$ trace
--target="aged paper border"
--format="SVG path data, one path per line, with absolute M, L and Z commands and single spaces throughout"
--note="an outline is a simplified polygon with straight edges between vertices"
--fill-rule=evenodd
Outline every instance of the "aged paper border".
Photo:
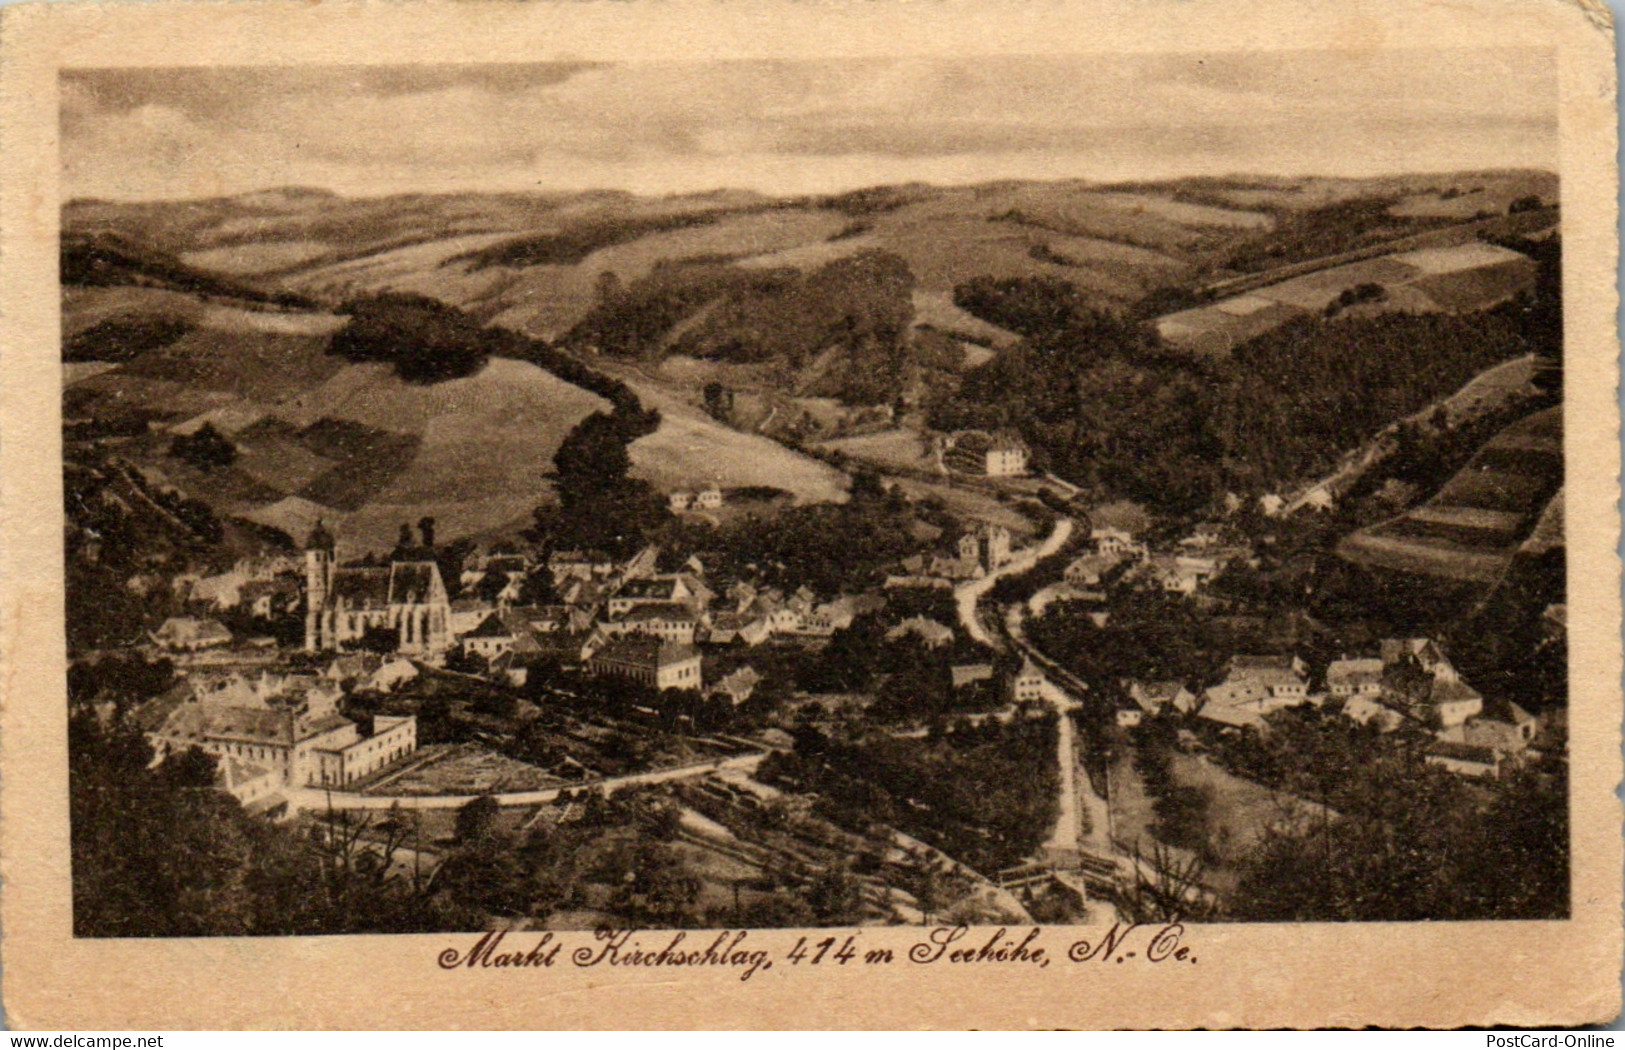
M 1610 13 L 1599 5 L 1558 0 L 1099 0 L 891 0 L 790 3 L 786 0 L 640 0 L 636 3 L 218 2 L 9 6 L 0 17 L 0 686 L 0 823 L 5 1015 L 13 1028 L 753 1028 L 1563 1026 L 1611 1020 L 1619 1013 L 1621 941 L 1620 677 L 1617 420 L 1615 84 Z M 473 940 L 444 936 L 115 941 L 71 939 L 65 738 L 57 285 L 57 71 L 60 67 L 894 55 L 1483 46 L 1553 46 L 1559 55 L 1567 334 L 1567 516 L 1570 574 L 1573 919 L 1564 922 L 1209 926 L 1187 931 L 1197 965 L 915 966 L 903 958 L 920 929 L 865 930 L 865 945 L 893 947 L 900 960 L 890 967 L 795 969 L 783 964 L 741 983 L 735 972 L 632 969 L 441 970 L 436 954 Z M 792 931 L 755 931 L 753 944 L 783 953 L 797 939 Z M 1046 929 L 1043 942 L 1057 955 L 1087 931 Z

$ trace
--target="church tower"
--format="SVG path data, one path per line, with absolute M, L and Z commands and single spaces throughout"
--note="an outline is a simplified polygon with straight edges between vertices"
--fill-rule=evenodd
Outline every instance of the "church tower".
M 330 647 L 322 629 L 332 583 L 335 541 L 319 518 L 305 545 L 306 567 L 306 618 L 305 651 L 314 652 Z

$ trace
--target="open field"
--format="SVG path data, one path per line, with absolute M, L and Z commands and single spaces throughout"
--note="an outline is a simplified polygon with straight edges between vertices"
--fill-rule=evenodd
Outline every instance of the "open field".
M 1507 427 L 1490 440 L 1432 499 L 1396 518 L 1347 537 L 1338 548 L 1342 556 L 1359 564 L 1486 582 L 1497 579 L 1528 534 L 1544 519 L 1548 505 L 1563 484 L 1560 407 L 1541 411 Z
M 65 343 L 85 330 L 112 319 L 154 318 L 193 322 L 202 317 L 208 307 L 195 297 L 166 289 L 128 286 L 85 287 L 65 286 L 62 291 L 62 337 Z
M 847 498 L 842 474 L 818 461 L 799 454 L 763 436 L 734 430 L 710 418 L 698 409 L 641 376 L 623 372 L 622 376 L 647 406 L 658 408 L 663 416 L 657 432 L 637 440 L 629 448 L 634 474 L 663 490 L 685 487 L 708 481 L 727 487 L 758 485 L 772 486 L 794 493 L 800 502 L 842 502 Z
M 1105 204 L 1133 214 L 1148 214 L 1183 225 L 1233 227 L 1255 230 L 1268 230 L 1275 224 L 1267 213 L 1186 203 L 1160 196 L 1143 193 L 1112 192 L 1101 194 L 1099 199 Z
M 291 240 L 243 244 L 186 253 L 179 258 L 188 265 L 227 274 L 251 274 L 294 267 L 327 254 L 332 249 L 325 242 L 309 240 Z
M 834 439 L 820 443 L 821 448 L 846 454 L 854 459 L 883 468 L 898 468 L 909 470 L 936 471 L 936 460 L 929 450 L 928 440 L 918 432 L 904 428 L 895 428 L 859 436 Z
M 1324 314 L 1345 292 L 1375 286 L 1382 290 L 1381 297 L 1354 307 L 1361 317 L 1383 312 L 1464 313 L 1487 309 L 1533 287 L 1535 263 L 1519 253 L 1470 239 L 1456 244 L 1416 248 L 1311 271 L 1274 283 L 1247 286 L 1240 294 L 1211 304 L 1166 315 L 1156 320 L 1157 333 L 1168 346 L 1201 356 L 1222 357 L 1241 344 L 1297 318 Z
M 1019 336 L 975 317 L 954 304 L 950 293 L 916 289 L 912 295 L 916 325 L 923 325 L 997 349 L 1005 348 L 1019 340 Z
M 482 533 L 528 519 L 531 508 L 552 499 L 553 455 L 577 421 L 607 403 L 527 362 L 496 358 L 474 375 L 428 385 L 404 382 L 384 363 L 351 364 L 327 353 L 328 336 L 343 319 L 325 314 L 262 313 L 197 303 L 193 329 L 168 345 L 142 352 L 121 366 L 77 366 L 66 407 L 72 416 L 136 409 L 169 421 L 181 433 L 209 424 L 232 436 L 240 462 L 212 477 L 193 476 L 165 456 L 165 443 L 148 442 L 150 462 L 164 466 L 178 485 L 230 511 L 301 537 L 319 516 L 339 526 L 360 550 L 390 546 L 400 523 L 434 515 L 446 539 Z M 845 499 L 841 474 L 763 437 L 730 430 L 655 384 L 644 382 L 639 394 L 662 410 L 663 426 L 631 449 L 637 474 L 667 488 L 713 480 L 727 486 L 768 485 L 789 490 L 805 501 Z M 135 308 L 172 310 L 175 294 L 80 297 L 96 315 L 128 316 Z
M 889 478 L 885 482 L 896 485 L 911 499 L 940 501 L 951 515 L 962 520 L 983 521 L 1007 527 L 1016 538 L 1025 540 L 1035 536 L 1037 531 L 1033 522 L 988 491 L 951 485 L 945 481 L 941 483 L 927 482 L 910 477 Z

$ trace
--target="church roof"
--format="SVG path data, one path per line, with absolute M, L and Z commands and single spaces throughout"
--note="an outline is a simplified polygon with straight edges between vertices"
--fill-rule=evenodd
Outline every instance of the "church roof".
M 363 567 L 337 568 L 333 573 L 331 596 L 335 603 L 342 601 L 352 608 L 361 609 L 385 608 L 389 600 L 390 569 Z
M 409 604 L 426 602 L 438 590 L 435 586 L 439 579 L 438 567 L 434 561 L 394 562 L 390 568 L 388 598 L 390 604 Z

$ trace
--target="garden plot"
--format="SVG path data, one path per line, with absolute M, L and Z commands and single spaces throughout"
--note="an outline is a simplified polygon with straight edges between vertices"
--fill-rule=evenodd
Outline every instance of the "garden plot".
M 452 746 L 428 761 L 410 768 L 400 775 L 379 782 L 367 790 L 374 794 L 422 796 L 439 795 L 481 795 L 536 790 L 559 786 L 568 783 L 536 767 L 471 744 Z

